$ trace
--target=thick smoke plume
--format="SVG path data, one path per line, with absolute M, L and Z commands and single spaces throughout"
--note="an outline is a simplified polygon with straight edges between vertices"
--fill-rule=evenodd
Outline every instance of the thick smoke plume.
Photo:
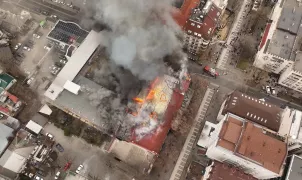
M 107 46 L 111 59 L 117 64 L 131 71 L 132 74 L 142 80 L 152 80 L 157 76 L 165 73 L 169 74 L 169 72 L 165 58 L 174 54 L 178 54 L 178 58 L 172 59 L 173 63 L 179 65 L 182 69 L 186 69 L 185 62 L 185 58 L 182 52 L 182 45 L 178 37 L 180 33 L 180 29 L 171 16 L 172 5 L 173 1 L 171 0 L 100 0 L 97 6 L 96 17 L 110 28 L 110 31 L 105 33 L 103 38 L 108 38 L 103 45 Z

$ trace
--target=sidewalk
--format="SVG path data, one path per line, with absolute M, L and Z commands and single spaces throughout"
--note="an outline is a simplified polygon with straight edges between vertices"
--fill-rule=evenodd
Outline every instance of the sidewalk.
M 188 135 L 185 143 L 179 156 L 170 178 L 170 180 L 180 180 L 184 172 L 186 172 L 185 168 L 189 157 L 191 153 L 198 136 L 201 129 L 202 122 L 204 118 L 210 103 L 214 93 L 214 89 L 213 85 L 210 85 L 206 92 L 199 109 L 194 121 L 194 122 Z
M 238 37 L 237 35 L 241 30 L 244 19 L 247 15 L 248 11 L 247 12 L 248 6 L 246 5 L 250 4 L 250 0 L 244 0 L 241 5 L 239 13 L 237 15 L 233 25 L 229 33 L 229 35 L 226 42 L 227 46 L 228 47 L 224 48 L 223 49 L 217 63 L 217 68 L 222 70 L 226 70 L 226 66 L 228 62 L 228 59 L 231 52 L 231 42 L 237 37 Z

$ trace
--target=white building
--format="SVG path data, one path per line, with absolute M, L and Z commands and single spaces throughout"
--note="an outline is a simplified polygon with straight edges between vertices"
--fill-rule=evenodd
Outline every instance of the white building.
M 202 147 L 207 143 L 207 151 L 206 156 L 217 161 L 233 165 L 233 166 L 241 168 L 245 173 L 250 174 L 256 178 L 261 179 L 266 179 L 280 177 L 283 173 L 284 165 L 287 154 L 287 144 L 273 136 L 272 134 L 261 127 L 234 114 L 228 113 L 217 125 L 211 124 L 211 130 L 209 134 L 204 133 L 204 129 L 197 144 Z
M 288 68 L 281 74 L 279 79 L 278 82 L 279 84 L 297 91 L 300 92 L 302 92 L 302 51 L 299 51 L 296 56 L 296 60 L 293 65 Z
M 294 62 L 299 60 L 297 54 L 300 50 L 301 43 L 300 39 L 302 31 L 300 27 L 302 16 L 302 7 L 300 2 L 296 0 L 285 0 L 283 1 L 278 1 L 275 6 L 265 30 L 255 58 L 254 65 L 255 66 L 266 71 L 271 72 L 278 74 L 282 73 L 286 69 L 294 64 Z

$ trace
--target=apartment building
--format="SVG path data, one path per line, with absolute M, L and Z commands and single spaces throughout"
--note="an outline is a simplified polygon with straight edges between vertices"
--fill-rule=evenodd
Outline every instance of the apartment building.
M 301 56 L 297 56 L 297 54 L 301 49 L 301 42 L 300 38 L 302 34 L 301 28 L 300 24 L 302 19 L 302 9 L 301 2 L 296 0 L 285 0 L 281 1 L 278 1 L 274 7 L 273 11 L 264 31 L 262 39 L 259 46 L 258 51 L 255 57 L 254 66 L 269 72 L 280 74 L 284 72 L 288 68 L 293 66 L 295 62 L 300 61 Z
M 184 46 L 188 54 L 190 59 L 197 60 L 200 55 L 202 51 L 206 50 L 212 40 L 218 26 L 220 18 L 227 4 L 227 0 L 185 0 L 183 4 L 180 9 L 180 12 L 175 14 L 175 19 L 178 24 L 182 27 L 184 34 Z

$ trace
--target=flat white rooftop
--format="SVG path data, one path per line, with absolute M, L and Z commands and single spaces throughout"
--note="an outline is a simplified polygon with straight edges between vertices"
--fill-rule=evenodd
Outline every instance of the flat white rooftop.
M 101 41 L 101 37 L 100 34 L 102 32 L 96 32 L 92 30 L 88 35 L 81 45 L 79 47 L 74 53 L 60 72 L 57 76 L 53 82 L 44 94 L 47 97 L 52 100 L 55 100 L 58 96 L 64 89 L 64 86 L 67 81 L 73 81 L 73 80 L 88 60 L 94 52 L 99 45 Z

